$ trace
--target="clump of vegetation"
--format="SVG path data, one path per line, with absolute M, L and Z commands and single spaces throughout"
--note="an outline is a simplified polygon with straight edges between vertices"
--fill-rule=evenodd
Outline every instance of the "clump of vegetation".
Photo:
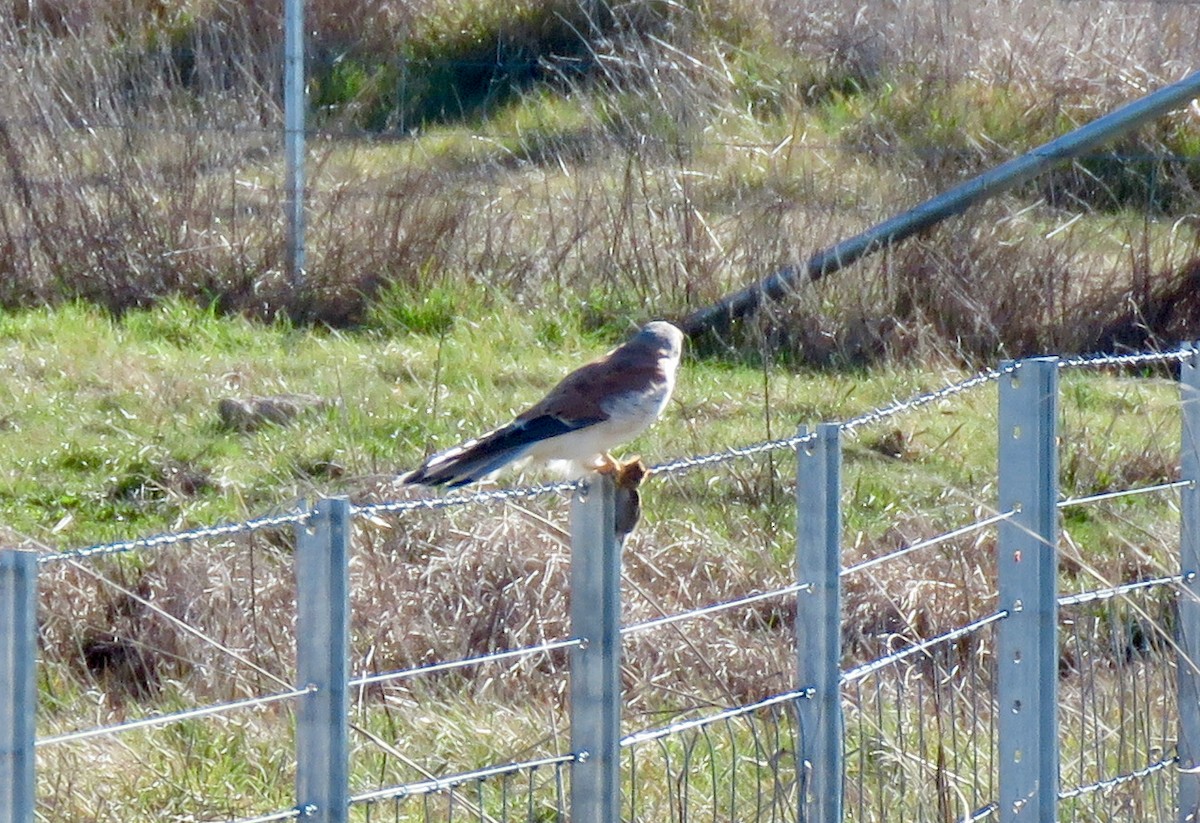
M 499 289 L 525 304 L 557 312 L 584 304 L 602 326 L 647 313 L 678 317 L 955 183 L 1177 76 L 1193 60 L 1195 44 L 1182 11 L 1171 9 L 1132 28 L 1081 3 L 1052 15 L 1035 4 L 861 9 L 850 4 L 715 0 L 680 4 L 545 0 L 520 4 L 326 0 L 309 3 L 311 124 L 308 272 L 299 289 L 286 277 L 279 119 L 280 10 L 269 3 L 61 3 L 39 0 L 4 22 L 10 67 L 0 88 L 9 115 L 0 129 L 0 175 L 11 194 L 0 221 L 0 305 L 15 307 L 82 299 L 119 313 L 178 295 L 227 312 L 352 328 L 390 319 L 374 302 L 436 305 L 438 289 Z M 788 300 L 738 347 L 773 340 L 800 362 L 833 362 L 929 354 L 931 346 L 971 360 L 1051 348 L 1168 341 L 1196 310 L 1155 311 L 1181 295 L 1197 258 L 1197 123 L 1185 110 L 926 237 Z M 1104 80 L 1115 64 L 1130 66 L 1126 76 Z M 1009 294 L 1009 307 L 983 305 Z

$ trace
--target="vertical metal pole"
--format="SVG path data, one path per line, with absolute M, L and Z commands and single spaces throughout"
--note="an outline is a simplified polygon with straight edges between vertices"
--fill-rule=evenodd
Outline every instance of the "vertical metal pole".
M 310 521 L 297 527 L 296 571 L 297 579 L 297 662 L 299 686 L 315 689 L 300 699 L 297 717 L 297 805 L 306 812 L 304 819 L 324 823 L 345 823 L 348 818 L 348 627 L 349 621 L 348 564 L 351 530 L 350 507 L 348 499 L 323 499 L 315 505 Z
M 305 165 L 306 143 L 305 126 L 307 103 L 305 89 L 305 27 L 304 0 L 284 0 L 284 69 L 285 173 L 286 177 L 288 234 L 286 267 L 292 288 L 297 289 L 303 284 L 306 261 L 306 228 Z
M 1180 719 L 1177 753 L 1179 760 L 1179 822 L 1196 823 L 1200 818 L 1200 576 L 1200 444 L 1200 347 L 1193 344 L 1190 357 L 1181 364 L 1180 382 L 1182 427 L 1181 478 L 1192 482 L 1181 490 L 1181 548 L 1180 566 L 1183 577 L 1178 600 L 1179 625 L 1178 648 L 1178 703 Z
M 571 649 L 571 748 L 578 758 L 571 768 L 571 820 L 583 823 L 617 823 L 620 819 L 620 594 L 621 546 L 614 532 L 614 483 L 607 476 L 595 476 L 575 494 L 571 509 L 571 621 L 573 637 L 586 639 L 586 645 Z
M 999 433 L 999 499 L 1001 511 L 1015 511 L 1014 515 L 1000 524 L 998 544 L 999 608 L 1009 612 L 998 628 L 999 789 L 1001 821 L 1052 823 L 1057 820 L 1058 792 L 1057 682 L 1058 678 L 1057 610 L 1057 532 L 1058 470 L 1057 448 L 1058 358 L 1038 358 L 1005 364 L 1000 384 Z
M 797 485 L 797 581 L 812 586 L 797 593 L 796 641 L 798 658 L 798 687 L 814 687 L 814 697 L 797 702 L 801 732 L 800 748 L 803 773 L 799 803 L 800 822 L 836 823 L 842 819 L 844 783 L 842 733 L 841 689 L 840 482 L 841 458 L 839 425 L 823 424 L 818 426 L 814 440 L 798 448 Z
M 37 556 L 30 551 L 0 550 L 0 820 L 15 823 L 33 823 L 36 795 L 35 774 L 35 737 L 37 624 L 36 620 Z

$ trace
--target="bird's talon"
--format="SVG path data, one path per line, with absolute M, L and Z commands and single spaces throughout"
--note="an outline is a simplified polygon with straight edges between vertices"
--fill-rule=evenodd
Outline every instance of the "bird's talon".
M 622 469 L 622 464 L 610 454 L 604 453 L 599 460 L 599 464 L 595 469 L 596 473 L 608 476 L 618 477 Z

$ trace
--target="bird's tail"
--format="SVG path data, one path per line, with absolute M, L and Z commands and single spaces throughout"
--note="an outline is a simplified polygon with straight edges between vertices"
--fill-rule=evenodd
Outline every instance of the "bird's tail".
M 403 476 L 401 480 L 404 484 L 458 487 L 484 478 L 508 464 L 520 459 L 533 444 L 512 426 L 506 426 L 429 458 L 421 467 Z

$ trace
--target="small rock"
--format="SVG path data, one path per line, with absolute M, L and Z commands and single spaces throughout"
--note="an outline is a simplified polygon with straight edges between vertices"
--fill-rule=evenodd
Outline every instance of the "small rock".
M 234 431 L 249 432 L 257 430 L 266 425 L 287 426 L 303 413 L 312 410 L 324 410 L 332 405 L 330 401 L 314 395 L 300 394 L 289 394 L 263 397 L 233 398 L 224 398 L 219 401 L 217 411 L 223 426 Z

